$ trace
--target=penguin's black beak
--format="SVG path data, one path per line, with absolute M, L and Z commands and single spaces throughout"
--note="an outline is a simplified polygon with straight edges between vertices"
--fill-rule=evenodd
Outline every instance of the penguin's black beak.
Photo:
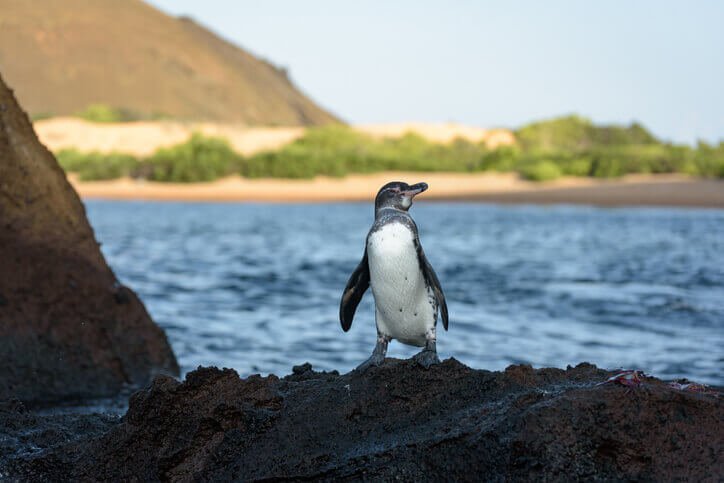
M 407 196 L 413 197 L 418 194 L 419 194 L 428 189 L 428 185 L 426 183 L 422 182 L 417 184 L 410 186 L 410 188 L 404 192 Z

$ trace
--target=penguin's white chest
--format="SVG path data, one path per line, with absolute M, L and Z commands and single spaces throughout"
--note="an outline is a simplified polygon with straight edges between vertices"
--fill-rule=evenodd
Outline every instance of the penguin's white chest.
M 401 223 L 390 223 L 369 235 L 367 250 L 371 289 L 375 300 L 377 327 L 381 333 L 410 345 L 424 346 L 427 332 L 434 328 L 436 315 L 431 300 L 431 294 L 426 285 L 420 266 L 414 242 L 414 235 L 408 227 Z

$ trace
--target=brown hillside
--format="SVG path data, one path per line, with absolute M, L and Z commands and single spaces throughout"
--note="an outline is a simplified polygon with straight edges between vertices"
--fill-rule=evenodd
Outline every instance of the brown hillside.
M 72 115 L 95 103 L 126 109 L 142 115 L 162 115 L 183 119 L 244 122 L 250 124 L 311 125 L 336 121 L 334 116 L 320 108 L 292 85 L 285 72 L 233 45 L 188 19 L 173 18 L 138 0 L 0 0 L 0 71 L 11 85 L 16 86 L 18 99 L 31 114 Z

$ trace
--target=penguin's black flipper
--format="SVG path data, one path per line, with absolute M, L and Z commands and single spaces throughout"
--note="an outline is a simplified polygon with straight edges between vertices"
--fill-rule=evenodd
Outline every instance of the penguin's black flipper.
M 441 287 L 440 283 L 434 270 L 424 254 L 422 247 L 418 240 L 415 242 L 419 263 L 425 280 L 427 284 L 432 290 L 439 307 L 444 329 L 448 331 L 448 311 L 445 297 Z
M 345 332 L 350 330 L 356 309 L 365 292 L 368 288 L 370 283 L 370 275 L 368 263 L 367 251 L 365 247 L 364 256 L 359 264 L 350 277 L 344 290 L 340 305 L 340 313 L 339 313 L 341 325 Z

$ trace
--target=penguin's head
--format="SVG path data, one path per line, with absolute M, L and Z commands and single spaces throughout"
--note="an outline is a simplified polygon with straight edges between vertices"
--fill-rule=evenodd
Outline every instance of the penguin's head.
M 413 185 L 409 185 L 403 182 L 395 182 L 388 183 L 381 188 L 378 193 L 375 200 L 375 211 L 385 208 L 391 208 L 403 211 L 407 211 L 411 207 L 414 196 L 426 190 L 429 186 L 424 182 Z

